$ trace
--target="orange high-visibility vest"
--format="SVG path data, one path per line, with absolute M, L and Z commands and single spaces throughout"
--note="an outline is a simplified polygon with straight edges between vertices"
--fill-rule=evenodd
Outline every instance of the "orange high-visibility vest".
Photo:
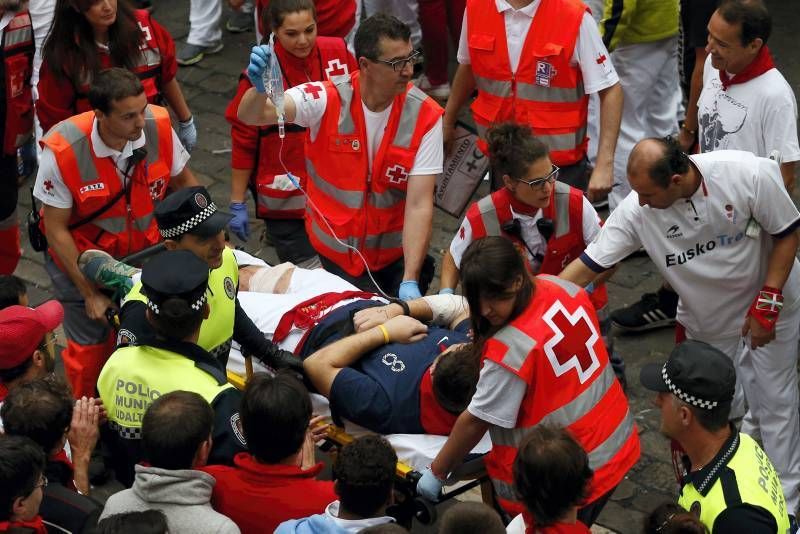
M 553 221 L 553 233 L 547 242 L 545 254 L 538 273 L 557 275 L 573 260 L 579 257 L 586 247 L 583 235 L 583 192 L 561 182 L 556 182 L 549 205 L 543 209 L 542 217 Z M 516 243 L 523 257 L 527 259 L 527 252 L 523 243 L 502 228 L 513 220 L 511 205 L 513 198 L 509 190 L 504 187 L 471 205 L 466 214 L 471 226 L 473 241 L 488 236 L 504 236 Z M 598 284 L 589 298 L 597 310 L 603 310 L 608 300 L 605 284 Z M 531 266 L 526 262 L 530 270 Z
M 588 454 L 590 466 L 594 471 L 587 502 L 591 503 L 616 486 L 639 458 L 640 447 L 636 426 L 625 395 L 611 368 L 595 314 L 585 291 L 570 282 L 548 275 L 540 275 L 536 279 L 534 296 L 523 313 L 497 332 L 484 346 L 484 356 L 526 381 L 527 389 L 518 413 L 516 425 L 512 430 L 492 425 L 490 432 L 493 445 L 485 463 L 501 506 L 511 515 L 524 512 L 524 506 L 518 499 L 514 490 L 512 468 L 520 444 L 529 430 L 538 425 L 551 425 L 566 428 Z
M 478 96 L 471 107 L 480 137 L 484 140 L 486 130 L 494 124 L 509 121 L 530 125 L 536 136 L 549 146 L 551 160 L 559 166 L 573 165 L 585 156 L 588 141 L 587 130 L 588 98 L 584 91 L 580 68 L 570 64 L 579 33 L 580 25 L 587 7 L 578 0 L 542 0 L 536 12 L 524 42 L 516 74 L 511 71 L 503 13 L 498 12 L 494 0 L 467 0 L 467 37 L 471 66 L 478 91 Z
M 312 142 L 308 136 L 305 148 L 309 195 L 323 215 L 308 207 L 306 213 L 306 229 L 311 243 L 318 253 L 331 260 L 351 276 L 360 276 L 364 271 L 364 265 L 356 253 L 338 243 L 321 217 L 325 217 L 339 239 L 361 251 L 371 270 L 380 270 L 403 256 L 402 241 L 407 184 L 422 138 L 441 117 L 443 110 L 427 95 L 409 83 L 406 92 L 395 97 L 389 119 L 379 147 L 374 155 L 371 170 L 368 163 L 367 137 L 361 99 L 359 73 L 355 71 L 348 82 L 335 84 L 329 81 L 305 86 L 311 98 L 316 91 L 327 93 L 327 105 L 316 139 Z
M 103 250 L 117 258 L 139 251 L 160 241 L 157 225 L 153 215 L 154 206 L 164 197 L 169 184 L 173 150 L 171 121 L 167 109 L 149 104 L 146 110 L 144 134 L 146 138 L 147 157 L 132 169 L 129 194 L 120 196 L 113 206 L 95 219 L 70 231 L 79 252 L 90 248 Z M 85 112 L 63 121 L 52 128 L 41 142 L 53 152 L 61 175 L 73 198 L 72 212 L 69 225 L 81 220 L 108 204 L 121 190 L 123 185 L 117 173 L 117 168 L 111 158 L 98 158 L 94 152 L 91 139 L 94 112 Z
M 5 111 L 4 109 L 5 122 L 2 152 L 7 155 L 14 155 L 17 148 L 21 146 L 31 137 L 33 130 L 33 106 L 30 80 L 32 72 L 32 64 L 34 52 L 34 42 L 31 21 L 28 11 L 24 10 L 17 13 L 9 22 L 4 31 L 1 44 Z

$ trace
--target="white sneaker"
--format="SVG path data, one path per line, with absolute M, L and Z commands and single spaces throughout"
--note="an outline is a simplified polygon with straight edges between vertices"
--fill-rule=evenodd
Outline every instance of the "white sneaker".
M 418 88 L 432 97 L 438 99 L 447 99 L 449 96 L 451 88 L 449 83 L 433 86 L 425 74 L 421 74 L 414 82 Z

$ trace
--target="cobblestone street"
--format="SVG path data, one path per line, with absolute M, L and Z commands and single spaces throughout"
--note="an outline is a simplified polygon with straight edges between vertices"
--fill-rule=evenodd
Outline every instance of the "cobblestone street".
M 642 458 L 617 490 L 597 522 L 609 530 L 626 534 L 640 532 L 643 518 L 658 504 L 675 498 L 677 490 L 669 456 L 669 443 L 659 433 L 659 417 L 650 396 L 638 383 L 639 369 L 646 363 L 665 359 L 672 347 L 673 331 L 666 329 L 638 336 L 619 336 L 616 341 L 617 349 L 626 361 L 630 404 L 638 425 L 643 449 Z M 221 52 L 207 57 L 197 65 L 179 68 L 178 77 L 198 127 L 198 144 L 188 165 L 208 189 L 218 205 L 228 206 L 230 191 L 230 144 L 229 127 L 223 113 L 233 94 L 255 38 L 254 32 L 233 35 L 223 30 L 225 46 Z M 793 37 L 800 19 L 800 4 L 786 0 L 768 0 L 767 4 L 772 12 L 774 25 L 770 46 L 778 67 L 794 88 L 800 80 L 800 55 L 796 54 Z M 644 291 L 653 291 L 660 285 L 660 279 L 648 257 L 636 256 L 625 261 L 608 286 L 612 309 L 635 302 Z M 16 273 L 29 283 L 31 300 L 35 305 L 49 297 L 51 283 L 44 269 L 41 255 L 29 248 L 25 231 L 22 231 L 24 254 Z M 177 44 L 186 36 L 189 0 L 155 0 L 154 18 L 171 31 Z M 458 226 L 459 220 L 436 210 L 432 247 L 437 263 Z M 260 243 L 261 223 L 251 216 L 251 240 L 246 243 L 235 243 L 269 261 L 276 260 L 273 250 Z M 30 206 L 30 194 L 27 187 L 20 191 L 21 204 L 19 214 L 22 221 Z M 477 194 L 486 194 L 489 188 L 484 184 Z

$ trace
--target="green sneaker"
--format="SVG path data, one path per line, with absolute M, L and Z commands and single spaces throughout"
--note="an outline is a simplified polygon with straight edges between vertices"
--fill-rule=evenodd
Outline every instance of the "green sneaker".
M 90 249 L 81 253 L 78 258 L 78 267 L 87 278 L 101 288 L 113 291 L 115 300 L 119 301 L 127 294 L 134 285 L 132 277 L 141 270 L 117 260 L 107 253 L 100 250 Z

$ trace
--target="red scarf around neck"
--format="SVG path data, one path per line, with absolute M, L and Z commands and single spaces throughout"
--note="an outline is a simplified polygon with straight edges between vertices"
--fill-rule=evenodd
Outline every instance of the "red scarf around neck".
M 38 514 L 35 518 L 29 521 L 0 521 L 0 533 L 7 532 L 13 528 L 22 530 L 23 529 L 29 529 L 32 533 L 41 534 L 46 534 L 47 530 L 42 519 Z
M 744 83 L 753 79 L 770 70 L 775 67 L 771 54 L 767 46 L 763 45 L 759 52 L 752 62 L 739 73 L 731 76 L 724 70 L 719 71 L 720 80 L 722 84 L 722 89 L 727 90 L 731 85 Z

